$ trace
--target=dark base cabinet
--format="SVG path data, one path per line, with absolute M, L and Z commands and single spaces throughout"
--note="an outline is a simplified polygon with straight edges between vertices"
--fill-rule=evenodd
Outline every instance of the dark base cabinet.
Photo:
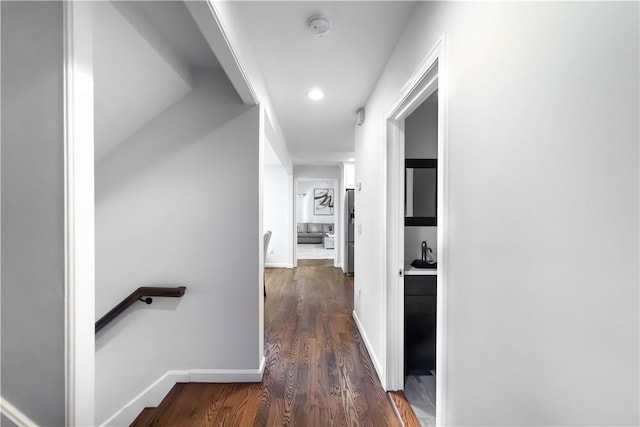
M 405 318 L 405 335 L 404 339 L 405 345 L 405 375 L 410 373 L 417 374 L 426 374 L 435 369 L 436 363 L 436 300 L 437 292 L 436 288 L 437 276 L 433 275 L 424 276 L 418 275 L 405 275 Z

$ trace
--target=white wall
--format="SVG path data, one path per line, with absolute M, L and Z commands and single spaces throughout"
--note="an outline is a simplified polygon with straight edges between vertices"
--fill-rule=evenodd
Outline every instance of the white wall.
M 109 0 L 93 3 L 94 15 L 95 132 L 96 159 L 101 158 L 147 122 L 191 91 L 191 77 L 189 67 L 177 59 L 176 55 L 162 39 L 160 34 L 141 31 L 127 20 L 127 13 L 132 14 L 131 7 L 127 2 L 119 2 L 115 7 Z M 148 40 L 158 40 L 154 44 Z
M 2 152 L 1 173 L 2 266 L 1 313 L 1 389 L 3 397 L 39 425 L 59 426 L 65 423 L 64 215 L 63 70 L 63 8 L 61 2 L 1 2 L 1 65 Z
M 342 241 L 343 237 L 344 207 L 344 195 L 338 195 L 336 192 L 344 186 L 341 168 L 337 166 L 321 166 L 295 165 L 293 170 L 294 174 L 294 182 L 298 185 L 302 182 L 311 180 L 326 179 L 335 179 L 336 183 L 334 193 L 336 197 L 334 204 L 334 232 L 337 241 Z M 335 245 L 335 266 L 341 266 L 343 262 L 343 250 L 342 245 Z M 295 204 L 296 206 L 296 216 L 298 211 L 297 206 L 300 198 L 296 196 Z M 301 192 L 296 190 L 296 193 Z
M 296 221 L 298 223 L 308 222 L 315 223 L 335 223 L 336 214 L 335 201 L 337 194 L 337 190 L 333 181 L 315 180 L 311 181 L 301 180 L 297 182 L 296 197 L 297 204 Z M 334 211 L 333 215 L 316 215 L 314 212 L 314 189 L 318 188 L 322 189 L 329 188 L 334 190 Z M 302 196 L 299 194 L 305 194 Z
M 268 121 L 266 128 L 266 135 L 276 154 L 284 167 L 290 173 L 294 170 L 284 136 L 280 127 L 277 115 L 273 108 L 269 94 L 254 53 L 249 33 L 246 29 L 246 24 L 239 9 L 232 6 L 232 2 L 218 1 L 211 1 L 220 24 L 224 30 L 227 37 L 227 42 L 232 48 L 237 61 L 242 65 L 244 76 L 249 80 L 261 106 L 265 109 Z
M 295 165 L 293 169 L 294 176 L 297 178 L 311 179 L 326 178 L 341 178 L 340 169 L 336 166 L 317 166 L 299 165 Z
M 293 267 L 293 244 L 292 229 L 293 207 L 293 176 L 287 173 L 282 165 L 265 166 L 264 175 L 264 231 L 271 230 L 272 236 L 267 254 L 266 265 L 270 267 Z
M 437 144 L 438 128 L 437 130 L 438 106 L 437 101 L 438 97 L 436 91 L 405 119 L 405 158 L 410 159 L 438 159 Z
M 421 258 L 421 243 L 426 240 L 428 247 L 432 249 L 432 255 L 436 260 L 438 259 L 437 244 L 437 227 L 417 226 L 405 226 L 404 253 L 404 258 L 406 263 L 411 263 L 413 260 Z
M 355 307 L 376 358 L 384 361 L 384 325 L 379 314 L 384 310 L 381 236 L 385 207 L 379 191 L 384 187 L 382 119 L 406 82 L 443 32 L 448 34 L 449 74 L 449 200 L 448 213 L 449 229 L 448 320 L 446 425 L 638 425 L 638 348 L 639 170 L 638 3 L 425 3 L 420 3 L 366 106 L 368 120 L 356 132 L 356 178 L 363 186 L 356 198 L 362 234 L 356 236 L 355 281 L 362 289 L 362 301 Z
M 258 370 L 262 353 L 258 350 L 259 334 L 259 246 L 259 108 L 243 105 L 222 70 L 194 70 L 194 91 L 154 119 L 96 164 L 96 315 L 101 316 L 137 287 L 143 285 L 184 285 L 188 288 L 183 298 L 156 298 L 153 305 L 137 304 L 98 334 L 96 342 L 96 387 L 97 421 L 102 422 L 166 372 L 175 369 Z
M 352 163 L 344 163 L 342 173 L 344 186 L 343 190 L 355 188 L 355 165 Z
M 339 216 L 341 220 L 339 221 L 344 231 L 340 240 L 340 255 L 338 260 L 339 266 L 344 269 L 346 262 L 347 242 L 347 221 L 346 190 L 355 188 L 355 164 L 351 162 L 345 163 L 343 165 L 341 172 L 341 188 L 340 193 L 337 197 L 342 201 Z

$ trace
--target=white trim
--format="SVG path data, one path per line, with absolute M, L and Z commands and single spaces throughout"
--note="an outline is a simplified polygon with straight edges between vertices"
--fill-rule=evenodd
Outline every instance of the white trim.
M 372 347 L 368 338 L 355 310 L 351 313 L 357 328 L 362 338 L 369 355 L 369 356 L 372 361 L 377 374 L 379 380 L 381 381 L 384 377 L 382 369 L 382 366 L 376 357 Z
M 449 258 L 447 249 L 448 235 L 448 166 L 447 100 L 448 96 L 446 51 L 447 53 L 446 34 L 443 34 L 403 87 L 399 95 L 385 116 L 384 124 L 385 200 L 389 209 L 385 211 L 384 226 L 385 226 L 383 247 L 385 263 L 384 270 L 386 309 L 384 313 L 386 326 L 385 339 L 387 362 L 386 390 L 402 389 L 404 381 L 404 350 L 403 346 L 404 326 L 404 299 L 403 286 L 398 286 L 403 277 L 395 273 L 404 269 L 404 221 L 400 196 L 404 190 L 404 119 L 413 111 L 437 88 L 439 92 L 438 99 L 438 251 L 438 271 L 436 369 L 436 425 L 446 425 L 445 417 L 446 413 L 446 380 L 448 372 L 446 347 L 447 339 L 447 295 L 449 271 Z M 438 68 L 437 76 L 427 80 L 428 73 L 437 62 Z
M 95 425 L 95 333 L 94 328 L 95 312 L 95 241 L 94 170 L 94 143 L 92 11 L 90 3 L 76 2 L 63 2 L 64 56 L 64 166 L 65 274 L 65 425 Z
M 265 364 L 265 358 L 263 357 L 261 361 L 260 366 L 257 370 L 223 370 L 215 369 L 211 370 L 203 369 L 188 370 L 188 381 L 191 382 L 218 383 L 257 383 L 262 381 Z
M 258 104 L 259 99 L 253 86 L 244 68 L 241 63 L 229 37 L 229 32 L 225 27 L 219 8 L 212 0 L 204 1 L 189 1 L 185 2 L 186 6 L 208 44 L 223 68 L 243 102 L 249 105 L 253 105 Z
M 264 150 L 265 144 L 268 144 L 266 134 L 267 119 L 266 112 L 263 105 L 259 103 L 259 124 L 258 147 L 258 227 L 258 232 L 257 236 L 258 244 L 258 259 L 257 278 L 258 286 L 257 290 L 258 306 L 258 340 L 256 352 L 261 360 L 264 357 L 266 350 L 264 339 L 265 339 L 264 326 L 264 296 L 266 295 L 265 284 L 265 264 L 266 258 L 264 254 L 264 174 Z
M 12 404 L 5 399 L 0 397 L 0 412 L 8 419 L 19 427 L 36 427 L 39 426 L 21 411 Z
M 165 373 L 145 389 L 106 420 L 99 425 L 102 426 L 113 426 L 130 425 L 142 411 L 145 407 L 157 407 L 176 384 L 180 382 L 232 383 L 252 383 L 261 382 L 265 366 L 265 358 L 261 357 L 259 369 L 237 370 L 203 369 L 181 370 L 172 370 Z
M 297 266 L 297 222 L 298 202 L 297 198 L 298 188 L 298 181 L 294 174 L 293 179 L 293 214 L 291 228 L 293 229 L 291 243 L 292 247 L 292 263 L 294 268 L 298 267 Z
M 293 263 L 266 263 L 265 266 L 265 268 L 294 268 Z
M 293 267 L 297 267 L 298 256 L 297 253 L 297 223 L 298 201 L 297 195 L 298 191 L 298 183 L 302 181 L 323 181 L 332 182 L 334 191 L 334 210 L 333 219 L 335 240 L 339 242 L 344 242 L 342 227 L 338 227 L 338 223 L 341 219 L 339 214 L 343 204 L 342 200 L 335 195 L 341 190 L 338 188 L 340 185 L 340 177 L 298 177 L 294 176 L 293 196 L 294 200 L 293 209 L 294 207 L 293 234 L 292 244 L 293 246 Z M 341 267 L 338 259 L 340 255 L 339 250 L 336 250 L 333 257 L 333 267 Z
M 383 323 L 387 328 L 384 337 L 386 364 L 385 391 L 403 389 L 404 383 L 403 349 L 404 345 L 404 314 L 403 276 L 397 273 L 403 269 L 403 250 L 404 246 L 403 217 L 403 204 L 400 195 L 404 193 L 403 188 L 404 164 L 404 147 L 396 141 L 404 139 L 404 121 L 396 122 L 385 119 L 383 136 L 389 141 L 385 146 L 384 155 L 385 169 L 385 222 L 386 232 L 384 233 L 383 254 L 385 261 L 383 265 L 385 283 L 383 287 L 384 299 L 387 308 L 383 312 Z
M 449 93 L 448 78 L 448 50 L 446 33 L 439 40 L 438 75 L 438 165 L 438 219 L 437 240 L 438 262 L 437 287 L 438 285 L 437 300 L 436 359 L 436 396 L 440 396 L 436 401 L 436 426 L 446 425 L 446 381 L 448 377 L 447 341 L 448 337 L 448 311 L 449 266 L 450 258 L 448 249 L 449 235 L 449 171 L 448 164 L 449 160 L 448 147 L 448 97 Z
M 176 383 L 181 382 L 188 382 L 189 375 L 187 371 L 168 371 L 145 389 L 106 420 L 99 425 L 102 426 L 107 426 L 111 425 L 116 426 L 130 425 L 145 407 L 155 407 L 159 405 L 162 400 L 166 396 Z

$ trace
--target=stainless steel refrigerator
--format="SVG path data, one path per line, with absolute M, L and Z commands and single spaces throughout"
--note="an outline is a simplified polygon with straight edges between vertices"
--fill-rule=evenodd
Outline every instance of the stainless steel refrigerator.
M 345 252 L 346 256 L 345 274 L 351 276 L 354 274 L 354 243 L 355 235 L 354 228 L 355 224 L 354 195 L 354 189 L 347 189 L 345 199 L 345 211 L 346 219 L 345 217 L 346 231 L 346 248 Z

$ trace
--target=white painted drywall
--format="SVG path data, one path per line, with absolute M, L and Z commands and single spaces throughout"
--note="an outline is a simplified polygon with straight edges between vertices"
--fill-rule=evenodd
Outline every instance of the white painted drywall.
M 438 159 L 437 146 L 437 123 L 438 115 L 437 92 L 435 92 L 425 100 L 422 104 L 407 117 L 405 121 L 405 158 L 410 159 Z
M 340 178 L 341 174 L 339 168 L 336 166 L 319 166 L 299 165 L 295 165 L 293 171 L 296 178 L 310 179 L 327 178 Z
M 94 51 L 95 99 L 95 155 L 98 160 L 121 143 L 134 132 L 158 114 L 187 94 L 191 89 L 190 71 L 188 65 L 184 64 L 162 38 L 160 34 L 142 30 L 133 26 L 122 13 L 133 14 L 125 1 L 116 8 L 110 1 L 94 2 Z
M 0 416 L 0 425 L 4 426 L 5 427 L 20 427 L 10 419 L 3 413 L 1 413 Z
M 344 163 L 341 171 L 341 192 L 336 196 L 340 198 L 342 202 L 338 214 L 341 219 L 339 222 L 344 231 L 341 235 L 340 240 L 340 254 L 338 260 L 338 266 L 344 269 L 346 262 L 346 253 L 348 249 L 347 240 L 347 232 L 346 225 L 348 220 L 346 210 L 347 209 L 346 202 L 346 190 L 355 188 L 355 165 L 352 161 L 347 163 Z
M 427 242 L 428 247 L 432 249 L 432 255 L 436 260 L 438 259 L 437 246 L 437 227 L 428 226 L 405 226 L 404 249 L 404 258 L 406 263 L 411 263 L 413 260 L 421 258 L 421 244 L 423 241 Z
M 60 426 L 65 424 L 64 211 L 63 72 L 63 7 L 61 2 L 1 2 L 1 108 L 2 112 L 1 217 L 2 222 L 1 357 L 1 395 L 39 425 Z
M 334 204 L 334 232 L 336 241 L 342 241 L 343 237 L 344 202 L 343 195 L 337 195 L 339 189 L 343 188 L 342 175 L 341 169 L 337 166 L 321 166 L 295 165 L 293 170 L 294 174 L 294 182 L 296 186 L 300 185 L 304 181 L 335 179 L 334 194 L 336 196 Z M 335 266 L 339 266 L 343 260 L 343 249 L 340 245 L 336 245 L 334 258 L 335 262 Z M 296 211 L 296 222 L 300 213 L 298 209 L 298 204 L 301 198 L 297 196 L 294 203 Z M 301 192 L 296 189 L 296 194 Z
M 293 267 L 293 239 L 292 235 L 293 201 L 293 178 L 282 165 L 267 165 L 264 169 L 264 221 L 263 225 L 264 231 L 271 230 L 272 235 L 267 254 L 266 265 L 274 267 Z M 265 151 L 269 148 L 265 144 Z
M 293 171 L 293 165 L 290 154 L 268 91 L 253 49 L 253 44 L 246 28 L 246 23 L 239 9 L 233 6 L 231 2 L 212 1 L 208 2 L 216 14 L 216 20 L 225 32 L 226 42 L 233 50 L 235 57 L 231 59 L 241 64 L 243 76 L 239 76 L 235 71 L 231 76 L 232 80 L 240 78 L 248 80 L 259 102 L 265 110 L 268 122 L 265 133 L 276 154 L 289 174 Z M 203 6 L 204 2 L 197 6 L 198 2 L 189 2 L 188 7 L 201 28 L 203 28 L 198 18 L 198 14 L 211 13 L 207 6 Z M 219 58 L 223 68 L 231 69 L 235 67 L 229 67 L 226 63 L 227 58 Z M 245 85 L 237 84 L 237 91 L 246 93 Z
M 342 173 L 344 185 L 344 190 L 354 188 L 355 184 L 355 165 L 352 163 L 343 163 L 343 169 Z
M 442 34 L 448 33 L 449 80 L 449 235 L 448 320 L 446 425 L 639 425 L 638 403 L 639 163 L 639 66 L 639 3 L 448 3 L 420 2 L 366 106 L 368 119 L 356 132 L 356 182 L 362 181 L 362 191 L 355 194 L 362 233 L 356 236 L 355 282 L 362 288 L 361 302 L 355 308 L 376 357 L 384 364 L 384 299 L 381 238 L 385 208 L 379 189 L 383 189 L 383 117 L 408 79 Z
M 96 164 L 96 315 L 101 316 L 137 287 L 143 285 L 186 285 L 187 291 L 183 298 L 155 298 L 153 305 L 136 304 L 97 335 L 96 343 L 96 403 L 97 421 L 102 422 L 166 372 L 175 369 L 258 370 L 262 353 L 256 349 L 259 341 L 259 238 L 259 108 L 243 104 L 222 70 L 194 70 L 194 91 L 163 112 Z
M 335 207 L 335 203 L 337 194 L 337 189 L 334 188 L 334 181 L 318 180 L 309 181 L 305 180 L 300 180 L 297 184 L 296 196 L 297 200 L 296 222 L 301 223 L 305 222 L 312 223 L 335 223 L 337 211 Z M 334 190 L 334 211 L 333 215 L 318 215 L 314 214 L 314 189 L 326 189 L 328 188 Z

